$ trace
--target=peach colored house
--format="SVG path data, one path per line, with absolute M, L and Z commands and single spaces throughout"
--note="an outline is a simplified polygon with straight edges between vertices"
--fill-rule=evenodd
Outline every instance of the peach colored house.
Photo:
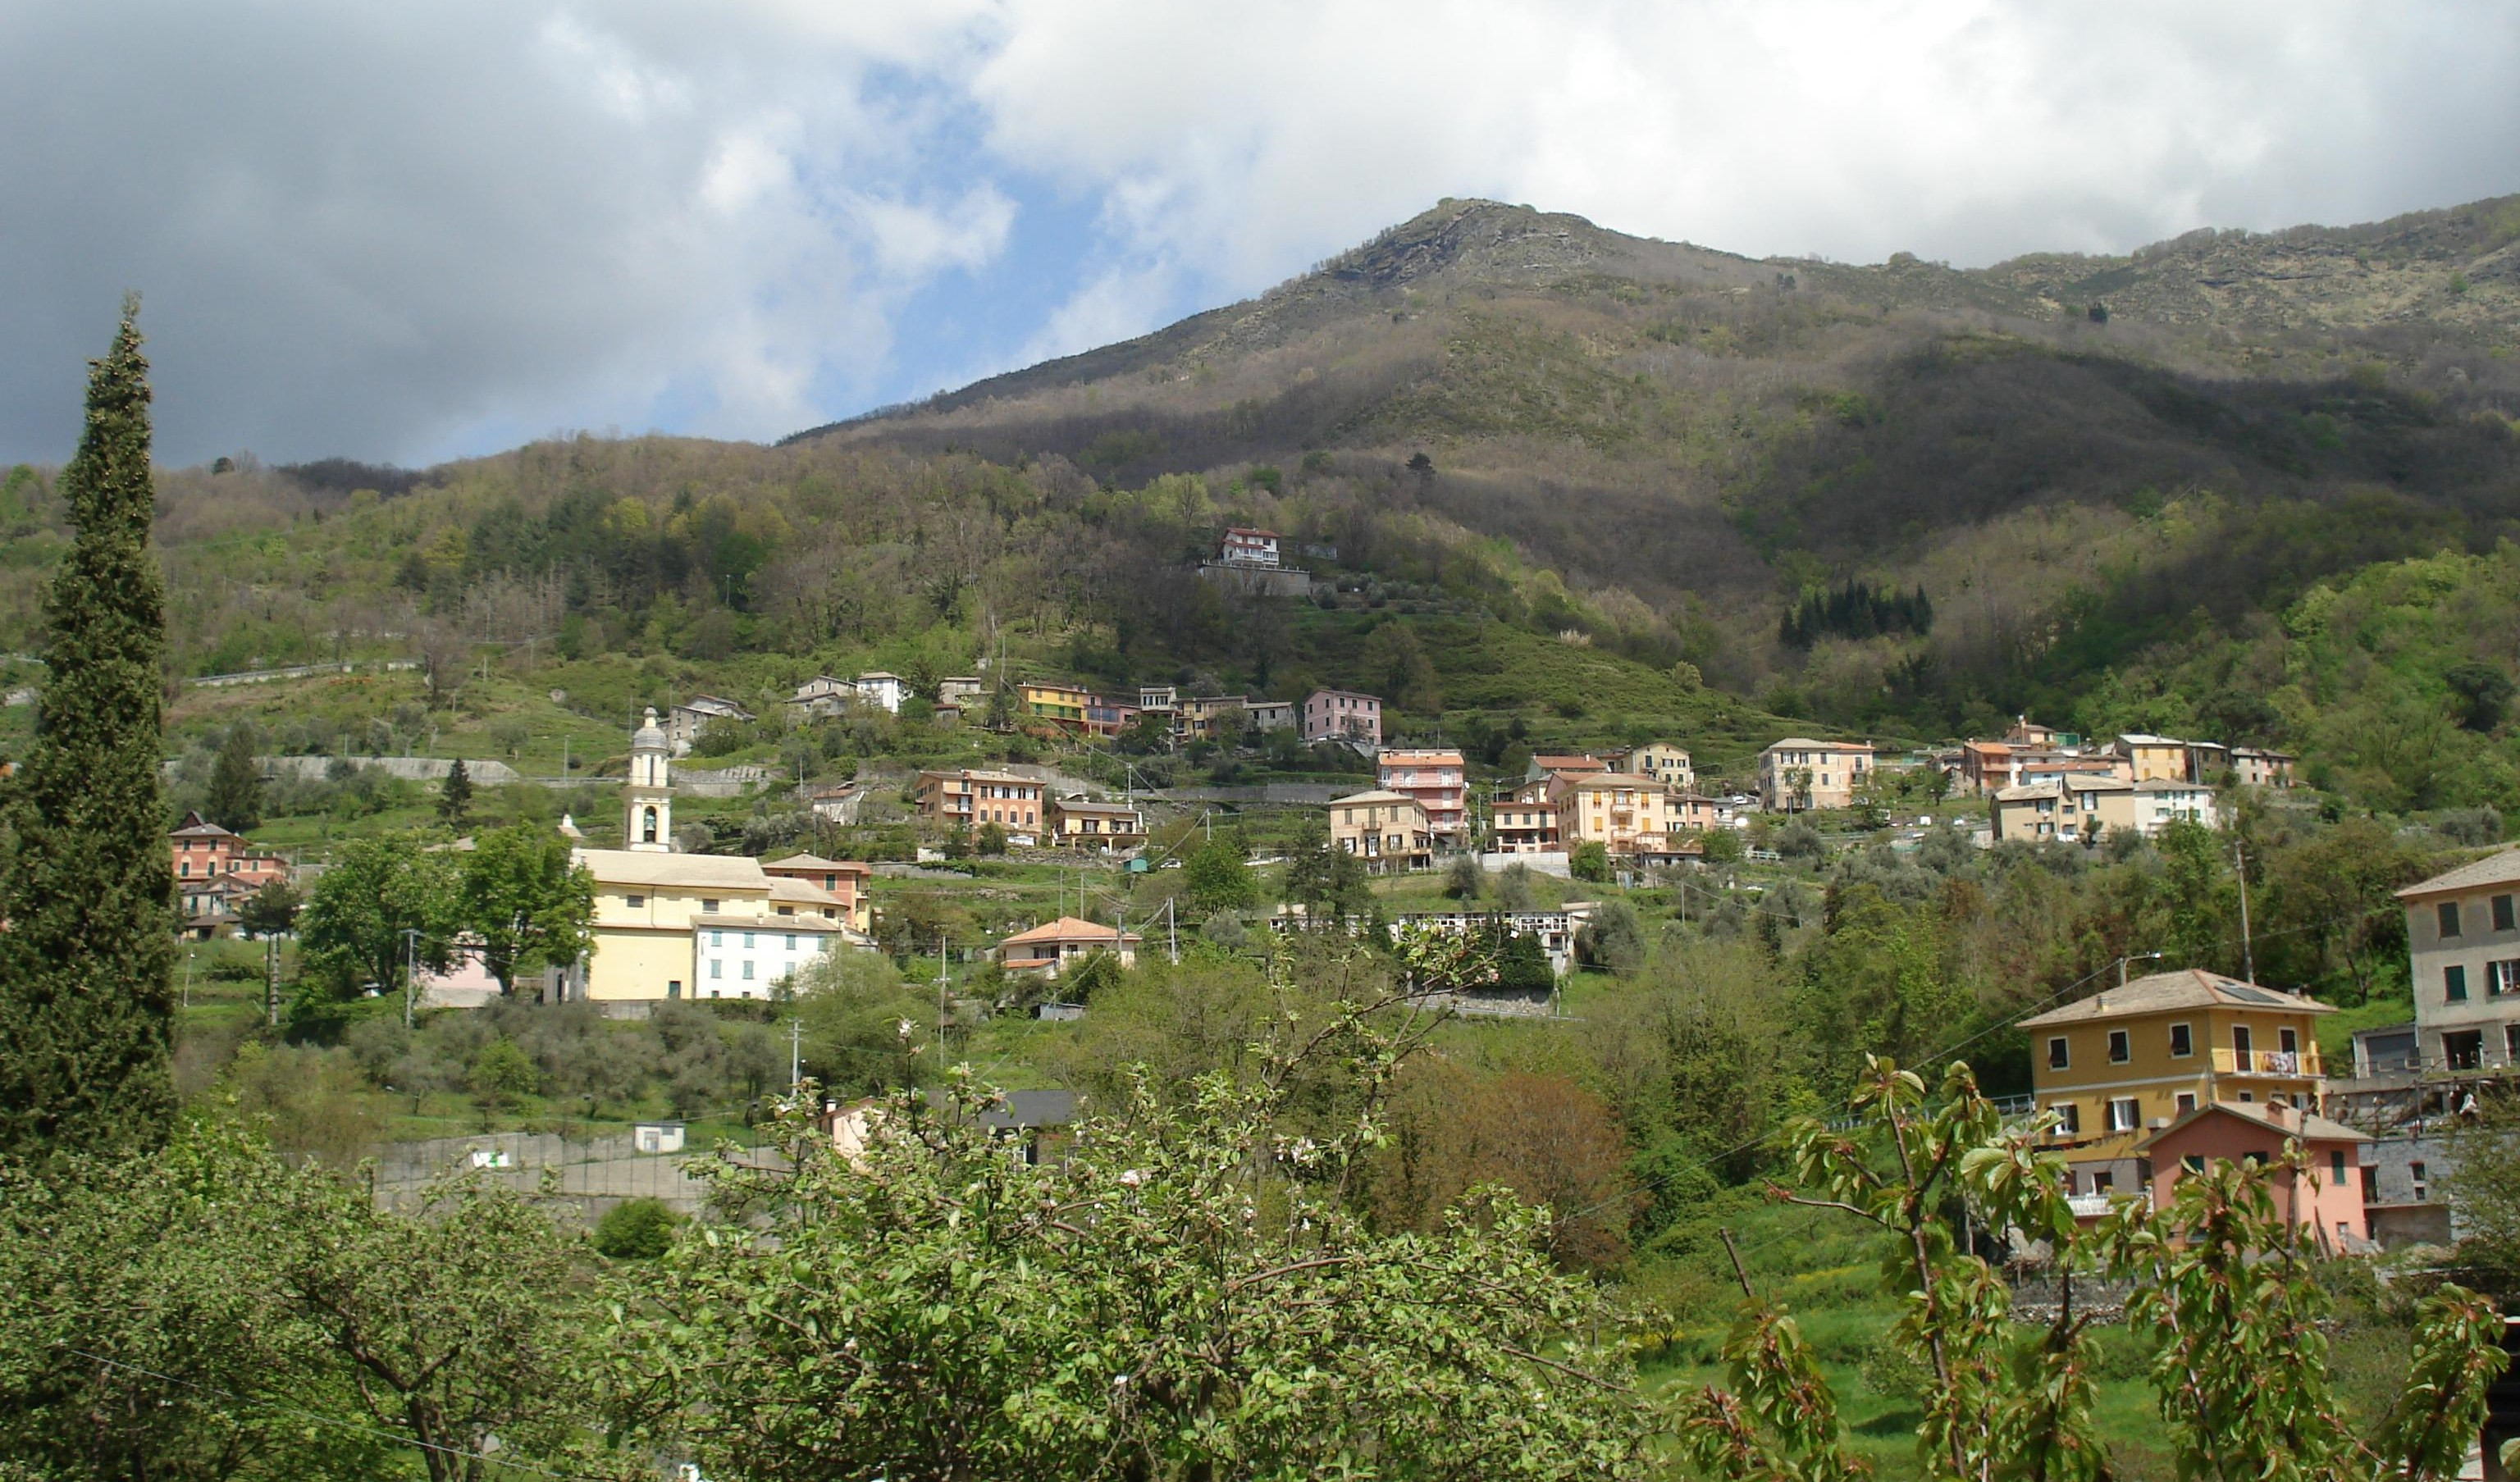
M 2167 1207 L 2179 1180 L 2217 1161 L 2275 1160 L 2289 1141 L 2300 1142 L 2312 1167 L 2305 1187 L 2292 1175 L 2278 1175 L 2273 1191 L 2276 1214 L 2303 1227 L 2306 1238 L 2329 1254 L 2343 1254 L 2366 1238 L 2360 1168 L 2361 1146 L 2373 1141 L 2368 1135 L 2314 1112 L 2275 1103 L 2213 1102 L 2182 1116 L 2137 1145 L 2138 1154 L 2150 1160 L 2152 1196 L 2156 1207 Z

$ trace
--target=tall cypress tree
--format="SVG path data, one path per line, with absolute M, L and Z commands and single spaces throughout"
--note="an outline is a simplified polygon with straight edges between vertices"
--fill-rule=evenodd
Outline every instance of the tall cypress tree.
M 436 810 L 442 822 L 455 831 L 462 831 L 469 820 L 469 809 L 473 790 L 465 762 L 459 757 L 453 763 L 442 783 Z
M 9 926 L 0 933 L 0 1147 L 19 1152 L 154 1145 L 165 1135 L 177 1104 L 170 1070 L 175 914 L 160 787 L 163 592 L 149 542 L 154 509 L 147 370 L 130 296 L 110 353 L 92 364 L 83 434 L 58 484 L 76 534 L 48 593 L 47 681 L 39 697 L 36 738 L 6 798 L 15 849 L 0 889 Z
M 214 764 L 207 790 L 206 807 L 209 822 L 241 833 L 259 827 L 263 786 L 251 726 L 242 719 L 230 727 Z

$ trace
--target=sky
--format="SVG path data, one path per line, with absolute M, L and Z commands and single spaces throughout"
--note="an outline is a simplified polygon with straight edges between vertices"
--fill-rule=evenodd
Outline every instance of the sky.
M 1579 213 L 1610 228 L 1745 252 L 1877 261 L 1900 249 L 1968 267 L 2042 248 L 2118 252 L 2197 227 L 2354 222 L 2520 191 L 2520 7 L 2501 0 L 2034 3 L 1361 0 L 0 0 L 0 461 L 59 462 L 75 442 L 85 360 L 105 348 L 122 291 L 139 290 L 155 372 L 159 460 L 181 466 L 247 450 L 273 464 L 337 455 L 415 467 L 575 429 L 762 439 L 1124 337 L 1257 292 L 1453 195 Z

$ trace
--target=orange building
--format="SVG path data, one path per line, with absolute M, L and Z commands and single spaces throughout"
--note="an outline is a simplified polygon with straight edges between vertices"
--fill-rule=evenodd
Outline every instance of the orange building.
M 2204 1172 L 2213 1161 L 2273 1163 L 2289 1142 L 2300 1142 L 2311 1165 L 2305 1188 L 2295 1175 L 2279 1175 L 2272 1190 L 2276 1215 L 2313 1233 L 2315 1243 L 2332 1254 L 2341 1254 L 2367 1238 L 2360 1168 L 2361 1146 L 2373 1141 L 2368 1135 L 2309 1110 L 2273 1103 L 2249 1104 L 2219 1101 L 2197 1106 L 2137 1144 L 2136 1152 L 2148 1159 L 2155 1207 L 2167 1207 L 2180 1179 Z
M 846 923 L 859 933 L 872 934 L 872 904 L 870 890 L 874 867 L 866 863 L 829 860 L 805 852 L 761 865 L 763 873 L 775 879 L 800 880 L 836 899 Z

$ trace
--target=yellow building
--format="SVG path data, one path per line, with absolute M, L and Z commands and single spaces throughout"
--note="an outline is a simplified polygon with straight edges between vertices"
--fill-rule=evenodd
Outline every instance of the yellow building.
M 2158 780 L 2188 782 L 2188 746 L 2183 741 L 2146 734 L 2124 734 L 2119 736 L 2111 749 L 2131 770 L 2131 781 L 2138 784 Z
M 1431 824 L 1424 807 L 1407 793 L 1376 789 L 1337 798 L 1328 805 L 1332 845 L 1364 860 L 1368 873 L 1380 874 L 1432 868 L 1433 837 Z
M 1146 842 L 1147 831 L 1143 814 L 1130 803 L 1071 798 L 1054 800 L 1050 805 L 1051 842 L 1061 847 L 1120 850 L 1137 848 Z
M 1570 850 L 1582 842 L 1601 842 L 1612 856 L 1662 857 L 1673 854 L 1673 831 L 1694 827 L 1674 790 L 1650 778 L 1633 773 L 1606 772 L 1589 775 L 1562 775 L 1550 784 L 1556 807 L 1556 831 L 1559 847 Z
M 1556 805 L 1550 798 L 1551 782 L 1528 782 L 1493 803 L 1490 851 L 1505 854 L 1554 852 L 1560 848 Z
M 1990 807 L 1994 839 L 2078 843 L 2138 828 L 2136 786 L 2113 777 L 2074 774 L 2048 781 L 2003 788 L 1995 793 Z
M 2137 1154 L 2137 1143 L 2190 1111 L 2220 1102 L 2318 1108 L 2323 1070 L 2315 1035 L 2316 1018 L 2334 1010 L 2300 996 L 2193 969 L 2149 975 L 2022 1021 L 2030 1045 L 2037 1106 L 2061 1115 L 2050 1145 L 2064 1152 L 2076 1193 L 2131 1192 L 2150 1182 Z

